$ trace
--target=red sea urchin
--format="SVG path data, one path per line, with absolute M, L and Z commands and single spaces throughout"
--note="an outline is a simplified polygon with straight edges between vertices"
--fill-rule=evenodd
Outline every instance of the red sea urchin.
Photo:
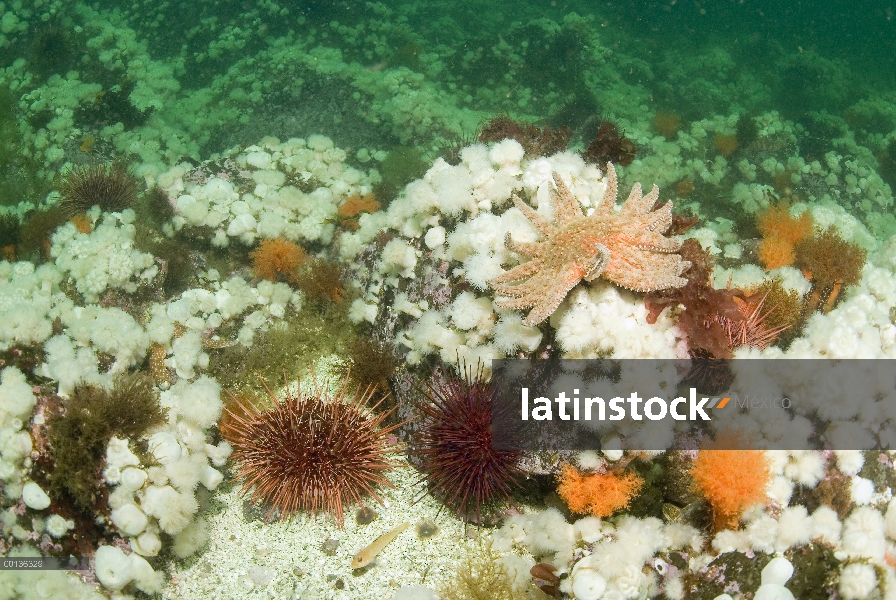
M 421 469 L 431 492 L 452 508 L 463 518 L 474 518 L 481 523 L 483 515 L 496 506 L 510 501 L 512 491 L 520 486 L 519 452 L 493 449 L 492 444 L 492 384 L 482 381 L 483 371 L 481 364 L 475 371 L 462 364 L 462 376 L 448 369 L 440 369 L 420 391 L 426 399 L 415 404 L 423 418 L 421 428 L 414 441 L 414 452 L 421 460 Z
M 383 503 L 375 488 L 393 486 L 384 474 L 396 464 L 387 456 L 396 450 L 390 447 L 389 436 L 398 426 L 380 427 L 391 411 L 375 413 L 368 403 L 375 391 L 375 387 L 349 392 L 347 378 L 333 395 L 314 381 L 310 393 L 300 389 L 294 392 L 287 390 L 285 399 L 279 400 L 265 384 L 269 400 L 248 403 L 235 399 L 235 406 L 227 410 L 221 429 L 224 436 L 234 447 L 233 457 L 237 464 L 237 477 L 243 481 L 242 492 L 251 492 L 251 499 L 268 507 L 268 519 L 278 513 L 281 520 L 301 511 L 315 514 L 325 512 L 334 515 L 341 527 L 345 508 L 348 503 L 362 503 L 365 495 Z

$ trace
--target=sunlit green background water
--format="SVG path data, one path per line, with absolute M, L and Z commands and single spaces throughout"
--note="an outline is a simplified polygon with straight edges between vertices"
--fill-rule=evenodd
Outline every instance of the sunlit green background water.
M 322 132 L 351 153 L 361 147 L 395 153 L 380 169 L 391 185 L 384 195 L 393 196 L 436 157 L 473 140 L 481 123 L 499 114 L 544 125 L 573 128 L 573 147 L 585 148 L 602 119 L 612 120 L 636 143 L 639 159 L 675 150 L 658 144 L 658 135 L 677 145 L 676 134 L 702 122 L 728 123 L 709 130 L 737 136 L 737 151 L 726 156 L 731 165 L 744 158 L 760 163 L 764 156 L 744 154 L 756 137 L 755 123 L 782 120 L 796 132 L 786 148 L 760 148 L 780 161 L 798 155 L 810 163 L 833 151 L 876 172 L 889 187 L 896 185 L 896 37 L 893 8 L 884 2 L 548 2 L 306 2 L 293 4 L 245 0 L 241 2 L 6 3 L 0 57 L 0 193 L 0 204 L 41 203 L 64 165 L 116 158 L 160 170 L 183 159 L 204 160 L 216 152 L 257 142 L 264 134 L 284 139 Z M 737 177 L 729 177 L 696 197 L 727 197 Z M 638 174 L 668 186 L 676 180 L 649 170 Z M 702 158 L 712 160 L 716 150 L 707 148 Z

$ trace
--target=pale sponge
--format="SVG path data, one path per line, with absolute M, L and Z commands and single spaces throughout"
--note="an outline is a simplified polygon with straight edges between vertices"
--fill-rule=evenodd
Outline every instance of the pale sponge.
M 66 334 L 80 347 L 90 347 L 99 352 L 113 356 L 116 361 L 112 368 L 112 372 L 121 372 L 143 360 L 149 347 L 149 338 L 142 327 L 131 315 L 116 307 L 104 308 L 95 304 L 84 307 L 76 307 L 61 321 L 67 327 Z
M 549 508 L 535 514 L 531 519 L 531 530 L 526 540 L 526 544 L 532 553 L 538 556 L 546 556 L 553 555 L 553 563 L 564 563 L 570 559 L 576 544 L 573 526 L 567 522 L 562 513 L 555 508 Z
M 180 491 L 185 492 L 194 490 L 203 474 L 204 469 L 208 466 L 207 458 L 204 453 L 198 453 L 188 454 L 184 453 L 176 460 L 166 465 L 165 471 L 171 485 Z
M 62 280 L 62 275 L 54 264 L 46 264 L 37 268 L 30 262 L 11 263 L 6 261 L 0 261 L 0 349 L 5 350 L 15 344 L 29 345 L 42 343 L 52 335 L 52 319 L 49 315 L 52 310 L 62 315 L 72 303 L 66 296 L 58 291 L 58 283 Z
M 173 549 L 176 555 L 182 558 L 189 556 L 204 545 L 208 540 L 208 535 L 207 526 L 205 521 L 201 516 L 181 531 L 181 532 L 174 536 L 174 542 Z
M 607 587 L 607 582 L 605 578 L 597 572 L 597 566 L 592 559 L 592 557 L 587 557 L 576 563 L 571 575 L 573 596 L 577 600 L 598 600 L 603 597 Z
M 130 293 L 136 292 L 139 281 L 148 282 L 159 272 L 151 254 L 140 252 L 134 246 L 135 228 L 132 223 L 134 218 L 134 211 L 127 210 L 119 215 L 115 213 L 107 214 L 91 233 L 80 233 L 74 225 L 69 222 L 56 230 L 52 237 L 51 254 L 58 269 L 71 277 L 77 290 L 87 302 L 98 302 L 100 294 L 110 288 L 118 288 Z
M 141 533 L 145 529 L 148 524 L 148 517 L 134 503 L 129 503 L 111 511 L 111 517 L 112 521 L 120 531 L 130 536 L 135 536 Z

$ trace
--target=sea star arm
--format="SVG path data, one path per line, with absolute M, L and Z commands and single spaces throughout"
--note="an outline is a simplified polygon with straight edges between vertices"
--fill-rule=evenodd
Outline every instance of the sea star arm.
M 584 279 L 589 282 L 595 280 L 603 274 L 610 260 L 611 254 L 609 249 L 604 244 L 596 243 L 595 246 L 596 254 L 590 262 L 585 271 Z
M 553 284 L 553 279 L 537 274 L 524 282 L 516 285 L 505 283 L 499 283 L 492 286 L 496 293 L 505 296 L 518 298 L 529 297 L 537 298 L 540 295 Z
M 501 308 L 505 308 L 513 310 L 518 310 L 531 308 L 535 305 L 536 301 L 528 297 L 522 298 L 507 298 L 504 297 L 495 299 L 495 305 Z
M 604 274 L 605 278 L 618 285 L 634 291 L 643 292 L 672 288 L 679 288 L 686 284 L 687 280 L 679 275 L 691 264 L 687 261 L 683 261 L 679 255 L 658 253 L 647 250 L 630 247 L 625 251 L 613 256 Z
M 563 271 L 558 279 L 554 280 L 554 284 L 550 289 L 546 289 L 538 298 L 533 308 L 524 320 L 524 325 L 533 326 L 543 321 L 556 311 L 570 290 L 580 282 L 584 274 L 581 268 L 574 263 L 570 263 Z
M 520 280 L 537 274 L 542 266 L 540 261 L 534 260 L 519 265 L 503 273 L 492 278 L 488 282 L 493 288 L 497 289 L 496 285 Z
M 656 232 L 637 229 L 626 229 L 614 235 L 612 239 L 608 240 L 607 245 L 614 248 L 632 247 L 649 251 L 665 253 L 677 252 L 681 248 L 682 242 L 676 238 L 668 238 Z
M 512 198 L 515 206 L 521 211 L 543 236 L 550 238 L 554 231 L 554 227 L 533 209 L 525 203 L 517 196 L 514 194 Z
M 556 189 L 551 189 L 551 197 L 553 206 L 557 220 L 562 226 L 582 217 L 583 214 L 578 202 L 560 177 L 558 173 L 553 172 L 552 175 Z
M 541 243 L 524 242 L 516 242 L 508 232 L 505 237 L 505 247 L 510 250 L 531 258 L 540 258 L 542 245 Z
M 607 162 L 607 189 L 601 202 L 598 206 L 594 214 L 596 217 L 605 217 L 611 215 L 615 207 L 618 191 L 618 180 L 616 171 L 612 163 Z
M 642 195 L 642 189 L 640 183 L 636 183 L 633 187 L 629 196 L 619 213 L 621 217 L 628 218 L 635 218 L 649 213 L 659 197 L 659 189 L 655 184 L 647 195 Z
M 648 213 L 639 220 L 640 225 L 644 228 L 652 232 L 663 233 L 672 225 L 672 201 L 666 203 L 654 211 Z

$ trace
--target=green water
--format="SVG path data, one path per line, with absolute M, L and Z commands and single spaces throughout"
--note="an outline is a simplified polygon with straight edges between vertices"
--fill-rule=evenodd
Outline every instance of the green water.
M 164 151 L 171 133 L 185 138 L 183 144 L 162 155 L 170 161 L 179 153 L 199 159 L 233 145 L 253 143 L 261 131 L 284 138 L 318 128 L 342 147 L 369 145 L 387 149 L 407 142 L 425 146 L 456 136 L 474 134 L 479 119 L 506 112 L 530 120 L 570 126 L 580 133 L 595 116 L 617 120 L 630 131 L 649 135 L 652 112 L 675 113 L 683 125 L 718 115 L 755 114 L 774 110 L 803 127 L 811 159 L 834 147 L 837 137 L 852 136 L 872 154 L 889 183 L 894 173 L 887 137 L 896 125 L 896 62 L 893 10 L 880 3 L 715 2 L 511 2 L 397 2 L 385 3 L 309 2 L 93 3 L 96 12 L 63 3 L 22 4 L 19 25 L 6 34 L 0 66 L 24 58 L 25 68 L 8 75 L 16 97 L 41 87 L 51 75 L 76 70 L 82 81 L 102 85 L 101 99 L 80 98 L 72 120 L 56 138 L 65 155 L 54 154 L 39 174 L 46 180 L 67 160 L 77 161 L 81 135 L 93 135 L 114 147 L 114 134 L 101 129 L 118 124 L 126 132 L 165 125 L 175 129 L 157 136 Z M 396 123 L 386 102 L 392 88 L 382 80 L 397 72 L 422 92 L 419 102 L 440 107 L 434 119 L 418 124 Z M 51 107 L 34 108 L 25 100 L 13 111 L 4 110 L 0 118 L 18 120 L 20 139 L 4 139 L 4 153 L 32 154 L 34 138 L 49 123 Z M 40 192 L 30 181 L 37 166 L 21 159 L 2 171 L 3 204 L 36 199 Z M 142 70 L 147 57 L 170 68 L 170 79 L 180 89 L 152 89 L 135 102 L 133 91 L 158 74 Z M 290 60 L 290 50 L 306 53 L 316 48 L 340 52 L 337 63 L 320 69 Z M 349 72 L 352 64 L 365 68 L 367 73 Z

